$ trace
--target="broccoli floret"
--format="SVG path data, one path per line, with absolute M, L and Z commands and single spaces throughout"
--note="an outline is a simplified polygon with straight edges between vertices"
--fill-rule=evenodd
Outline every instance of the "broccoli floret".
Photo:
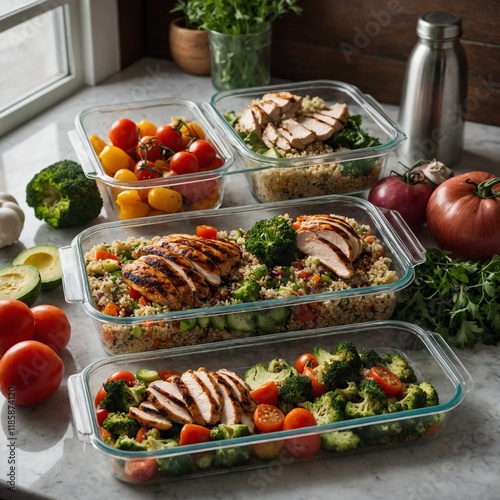
M 417 379 L 413 369 L 405 358 L 401 354 L 397 353 L 390 353 L 382 356 L 382 364 L 399 377 L 400 381 L 404 383 L 416 383 Z
M 144 383 L 139 382 L 132 387 L 128 386 L 124 380 L 121 379 L 117 381 L 111 380 L 103 384 L 106 395 L 104 399 L 99 403 L 101 408 L 105 409 L 112 412 L 127 412 L 131 406 L 138 406 L 144 400 L 147 387 Z
M 115 448 L 123 450 L 132 451 L 146 451 L 147 449 L 143 442 L 139 443 L 135 438 L 124 435 L 119 436 L 114 445 Z
M 51 165 L 38 172 L 27 185 L 26 192 L 26 203 L 35 210 L 35 215 L 38 219 L 43 220 L 56 229 L 67 228 L 82 225 L 96 218 L 100 213 L 103 205 L 103 201 L 95 180 L 86 177 L 80 164 L 70 160 L 62 160 Z
M 373 367 L 373 366 L 377 366 L 382 364 L 382 360 L 380 355 L 372 348 L 362 348 L 359 353 L 362 365 L 364 368 L 369 369 Z
M 401 392 L 402 397 L 399 400 L 389 403 L 388 408 L 389 412 L 395 412 L 423 408 L 427 406 L 427 394 L 417 384 L 405 384 Z
M 362 427 L 357 430 L 364 446 L 385 445 L 390 445 L 406 441 L 407 435 L 405 425 L 402 421 L 397 421 L 393 422 L 389 422 Z
M 359 371 L 362 365 L 360 357 L 356 347 L 351 341 L 340 341 L 330 352 L 320 347 L 316 346 L 313 351 L 314 354 L 319 364 L 326 363 L 331 363 L 337 361 L 345 361 L 351 364 L 353 371 Z
M 305 402 L 300 405 L 312 412 L 318 425 L 322 425 L 344 420 L 345 416 L 345 406 L 346 402 L 342 396 L 333 391 L 330 391 L 318 397 L 312 402 Z
M 121 436 L 127 436 L 131 438 L 135 437 L 140 428 L 140 424 L 127 413 L 125 412 L 110 412 L 104 421 L 102 427 L 112 435 L 114 439 L 118 439 Z
M 246 250 L 255 256 L 262 263 L 269 267 L 280 266 L 289 266 L 295 258 L 297 249 L 296 236 L 296 232 L 293 228 L 290 221 L 283 216 L 275 216 L 269 219 L 257 221 L 247 233 L 245 243 Z
M 224 440 L 247 436 L 251 433 L 248 426 L 244 424 L 223 424 L 221 423 L 214 427 L 210 431 L 210 440 Z
M 287 378 L 294 375 L 298 375 L 298 371 L 284 359 L 274 359 L 269 362 L 267 368 L 263 363 L 258 363 L 246 371 L 244 375 L 244 379 L 249 386 L 251 390 L 255 390 L 270 381 L 273 381 L 280 387 Z
M 202 452 L 194 454 L 193 457 L 194 465 L 199 469 L 206 469 L 210 467 L 212 465 L 214 457 L 214 452 L 210 451 L 206 452 Z
M 345 410 L 346 418 L 358 418 L 372 416 L 381 414 L 387 409 L 388 401 L 387 397 L 378 384 L 373 379 L 363 379 L 359 386 L 359 397 L 362 398 L 360 402 L 348 401 L 346 404 Z
M 439 397 L 437 391 L 434 386 L 430 383 L 426 381 L 424 381 L 419 384 L 419 386 L 424 392 L 426 396 L 426 406 L 435 406 L 439 405 Z
M 311 401 L 313 399 L 312 388 L 312 381 L 308 376 L 300 375 L 294 375 L 289 377 L 284 381 L 279 390 L 279 399 L 286 403 L 297 405 L 307 401 Z
M 325 363 L 318 365 L 315 370 L 321 383 L 323 384 L 328 391 L 333 391 L 339 388 L 345 388 L 351 380 L 355 382 L 360 379 L 359 371 L 353 368 L 353 364 L 343 360 L 334 361 L 329 364 Z
M 334 431 L 323 433 L 320 435 L 323 448 L 329 452 L 345 452 L 357 448 L 360 442 L 359 436 L 350 430 L 344 430 L 342 431 Z
M 258 282 L 251 278 L 247 278 L 240 283 L 237 289 L 235 289 L 232 293 L 233 298 L 240 300 L 242 302 L 253 302 L 258 300 L 260 296 L 260 291 L 261 287 Z
M 346 387 L 344 388 L 339 388 L 339 387 L 335 389 L 335 392 L 342 396 L 346 402 L 349 401 L 356 400 L 359 396 L 359 391 L 357 383 L 353 381 L 349 381 Z

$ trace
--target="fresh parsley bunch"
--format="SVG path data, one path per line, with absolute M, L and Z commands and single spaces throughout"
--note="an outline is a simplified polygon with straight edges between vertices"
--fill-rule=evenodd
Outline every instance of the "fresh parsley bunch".
M 471 348 L 478 343 L 489 344 L 497 344 L 500 339 L 500 255 L 494 255 L 491 259 L 484 261 L 475 261 L 450 258 L 449 252 L 436 249 L 428 249 L 426 253 L 427 261 L 415 269 L 415 279 L 411 285 L 402 290 L 393 318 L 415 323 L 439 333 L 447 340 L 453 342 L 458 348 Z

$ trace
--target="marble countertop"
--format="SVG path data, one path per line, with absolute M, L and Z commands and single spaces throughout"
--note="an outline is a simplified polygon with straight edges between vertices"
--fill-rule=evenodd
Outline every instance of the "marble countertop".
M 66 377 L 58 391 L 48 400 L 36 406 L 10 409 L 5 398 L 0 399 L 0 498 L 16 498 L 82 500 L 96 498 L 118 499 L 125 498 L 228 498 L 241 500 L 259 497 L 263 499 L 321 499 L 325 498 L 372 499 L 440 499 L 498 498 L 500 486 L 500 418 L 499 385 L 500 347 L 479 345 L 471 350 L 455 352 L 472 376 L 476 386 L 460 406 L 453 411 L 447 426 L 438 438 L 427 443 L 284 466 L 280 464 L 261 469 L 143 487 L 129 485 L 114 479 L 109 473 L 103 456 L 90 445 L 79 441 L 73 422 L 66 382 L 67 376 L 82 371 L 89 363 L 106 357 L 98 339 L 95 325 L 79 304 L 67 304 L 61 287 L 43 294 L 43 302 L 57 305 L 65 310 L 73 327 L 71 341 L 61 354 L 66 368 Z M 27 214 L 25 226 L 18 244 L 0 250 L 0 267 L 7 266 L 22 249 L 49 242 L 59 246 L 67 245 L 80 230 L 55 230 L 35 218 L 33 210 L 25 204 L 25 187 L 36 171 L 61 159 L 77 159 L 66 134 L 74 128 L 74 119 L 79 112 L 92 106 L 165 97 L 180 97 L 200 102 L 207 101 L 215 91 L 208 77 L 194 77 L 180 72 L 172 62 L 145 58 L 97 87 L 88 87 L 0 139 L 0 190 L 14 195 Z M 485 170 L 500 174 L 500 128 L 467 122 L 464 156 L 456 171 Z M 224 199 L 224 206 L 254 203 L 243 176 L 231 176 Z M 10 456 L 16 460 L 15 492 L 8 492 L 7 485 Z M 15 445 L 8 449 L 8 421 L 15 424 Z M 97 223 L 113 219 L 109 205 L 105 207 Z M 385 106 L 386 111 L 394 117 L 398 110 L 393 106 Z M 425 244 L 429 237 L 423 232 L 419 236 Z

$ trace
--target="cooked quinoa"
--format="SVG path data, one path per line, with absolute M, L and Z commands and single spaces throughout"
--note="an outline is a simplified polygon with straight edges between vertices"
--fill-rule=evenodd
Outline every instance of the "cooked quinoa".
M 260 202 L 270 202 L 304 198 L 334 194 L 358 192 L 368 189 L 379 179 L 384 161 L 380 158 L 352 160 L 340 163 L 324 163 L 320 161 L 315 162 L 312 157 L 309 166 L 295 166 L 291 164 L 268 169 L 253 171 L 248 174 L 248 179 L 254 195 Z M 281 158 L 306 158 L 334 152 L 333 148 L 323 141 L 315 141 L 308 145 L 302 150 L 292 149 L 289 153 L 275 147 Z M 329 107 L 321 97 L 304 96 L 298 116 L 309 114 Z M 258 166 L 254 161 L 247 161 L 247 167 L 253 169 Z M 237 123 L 234 130 L 241 132 Z
M 171 312 L 168 307 L 139 298 L 131 298 L 129 287 L 121 277 L 120 265 L 131 259 L 131 253 L 138 246 L 153 242 L 157 237 L 150 239 L 131 237 L 123 241 L 118 240 L 97 245 L 85 254 L 86 269 L 92 298 L 97 309 L 103 313 L 109 310 L 108 304 L 113 305 L 115 317 L 100 323 L 101 337 L 104 349 L 111 354 L 121 354 L 184 346 L 245 337 L 264 333 L 256 327 L 253 331 L 239 331 L 229 328 L 222 315 L 210 315 L 204 308 L 216 306 L 228 306 L 236 302 L 231 296 L 231 291 L 244 279 L 255 274 L 256 268 L 263 269 L 255 257 L 245 250 L 245 239 L 241 230 L 219 233 L 217 238 L 230 239 L 238 244 L 242 253 L 241 261 L 212 293 L 210 297 L 193 310 L 192 321 L 166 320 L 164 314 Z M 395 303 L 395 294 L 390 292 L 324 300 L 324 293 L 390 284 L 399 280 L 396 272 L 391 269 L 391 259 L 384 255 L 384 248 L 378 239 L 370 234 L 370 226 L 358 224 L 354 219 L 342 217 L 359 233 L 363 246 L 362 253 L 353 263 L 355 273 L 350 279 L 342 279 L 324 267 L 317 258 L 298 253 L 297 258 L 290 267 L 275 266 L 258 279 L 261 286 L 260 297 L 262 301 L 284 297 L 297 297 L 296 304 L 288 307 L 286 320 L 276 327 L 275 332 L 292 331 L 376 320 L 388 319 L 392 314 Z M 97 260 L 96 250 L 104 250 L 118 256 L 118 261 L 113 259 Z M 305 303 L 298 297 L 319 294 L 317 302 Z M 222 326 L 216 322 L 218 327 L 208 320 L 208 316 L 214 316 L 223 322 Z M 206 313 L 197 315 L 196 311 Z M 194 318 L 203 318 L 204 322 Z

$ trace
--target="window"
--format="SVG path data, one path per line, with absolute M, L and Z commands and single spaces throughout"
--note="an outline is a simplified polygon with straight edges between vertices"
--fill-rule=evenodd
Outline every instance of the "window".
M 73 93 L 85 83 L 93 84 L 119 70 L 119 57 L 116 0 L 0 0 L 0 136 Z M 102 25 L 103 20 L 108 23 L 104 41 L 102 30 L 96 28 L 96 24 Z

